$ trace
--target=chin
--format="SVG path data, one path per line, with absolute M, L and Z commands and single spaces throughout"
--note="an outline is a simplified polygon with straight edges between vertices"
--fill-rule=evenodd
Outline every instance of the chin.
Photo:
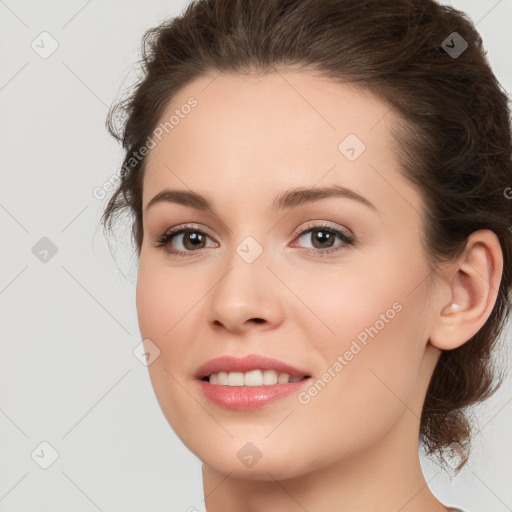
M 232 478 L 265 481 L 284 480 L 297 477 L 307 472 L 304 461 L 297 461 L 295 456 L 292 453 L 282 454 L 263 455 L 252 467 L 245 466 L 237 457 L 233 451 L 227 450 L 216 454 L 211 452 L 207 453 L 194 453 L 200 458 L 203 463 L 219 473 L 228 475 Z

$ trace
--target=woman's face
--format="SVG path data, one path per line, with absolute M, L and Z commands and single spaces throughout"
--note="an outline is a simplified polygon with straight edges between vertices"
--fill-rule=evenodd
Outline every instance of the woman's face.
M 341 85 L 305 73 L 288 71 L 264 76 L 208 75 L 183 88 L 165 113 L 149 153 L 143 187 L 143 236 L 137 285 L 138 323 L 150 357 L 149 373 L 158 401 L 169 423 L 188 448 L 214 470 L 250 478 L 291 478 L 353 457 L 374 456 L 384 447 L 417 455 L 419 420 L 426 389 L 440 351 L 427 342 L 433 317 L 431 271 L 421 244 L 421 196 L 401 175 L 391 148 L 390 128 L 396 121 L 388 106 L 353 86 Z M 254 355 L 271 358 L 296 369 L 301 381 L 283 384 L 284 367 L 259 361 L 239 367 L 225 363 L 199 371 L 211 359 L 228 356 L 238 359 Z M 179 202 L 177 193 L 146 207 L 164 189 L 202 195 L 211 207 L 202 209 L 200 201 Z M 287 194 L 291 189 L 318 189 L 335 186 L 350 192 L 320 196 Z M 160 248 L 157 241 L 168 231 L 186 226 L 189 231 L 176 234 Z M 221 374 L 208 382 L 202 378 L 212 372 Z

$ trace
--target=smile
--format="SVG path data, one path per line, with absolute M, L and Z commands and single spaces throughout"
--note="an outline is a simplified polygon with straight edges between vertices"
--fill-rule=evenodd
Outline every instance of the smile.
M 226 409 L 245 411 L 250 411 L 264 406 L 273 402 L 299 393 L 312 377 L 312 373 L 305 369 L 300 369 L 282 361 L 257 354 L 251 354 L 241 358 L 229 356 L 224 356 L 213 359 L 205 363 L 198 368 L 194 375 L 202 394 L 214 404 Z
M 221 371 L 217 373 L 212 373 L 203 379 L 214 385 L 231 386 L 269 386 L 279 384 L 295 383 L 307 377 L 293 377 L 286 373 L 273 370 L 267 370 L 257 369 L 246 372 L 231 372 Z

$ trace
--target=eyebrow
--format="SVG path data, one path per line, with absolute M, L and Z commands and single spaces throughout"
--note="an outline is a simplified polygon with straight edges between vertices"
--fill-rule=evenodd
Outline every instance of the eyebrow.
M 322 199 L 334 197 L 350 199 L 358 202 L 376 211 L 378 211 L 374 204 L 364 197 L 349 189 L 339 185 L 334 185 L 326 187 L 318 188 L 319 187 L 310 188 L 300 187 L 287 190 L 276 197 L 273 202 L 272 207 L 274 211 L 290 208 L 295 208 L 303 204 L 317 201 Z M 145 207 L 145 211 L 157 203 L 164 203 L 166 202 L 179 204 L 200 210 L 210 210 L 215 213 L 211 201 L 196 192 L 185 190 L 179 190 L 163 189 L 151 199 Z

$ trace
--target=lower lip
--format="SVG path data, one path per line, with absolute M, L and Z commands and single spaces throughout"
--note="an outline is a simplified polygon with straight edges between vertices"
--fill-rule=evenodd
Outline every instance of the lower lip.
M 256 386 L 231 386 L 211 384 L 207 381 L 200 380 L 199 383 L 203 392 L 211 401 L 220 406 L 229 409 L 247 411 L 256 409 L 278 400 L 299 392 L 302 387 L 310 382 L 312 378 L 307 378 L 294 383 Z

